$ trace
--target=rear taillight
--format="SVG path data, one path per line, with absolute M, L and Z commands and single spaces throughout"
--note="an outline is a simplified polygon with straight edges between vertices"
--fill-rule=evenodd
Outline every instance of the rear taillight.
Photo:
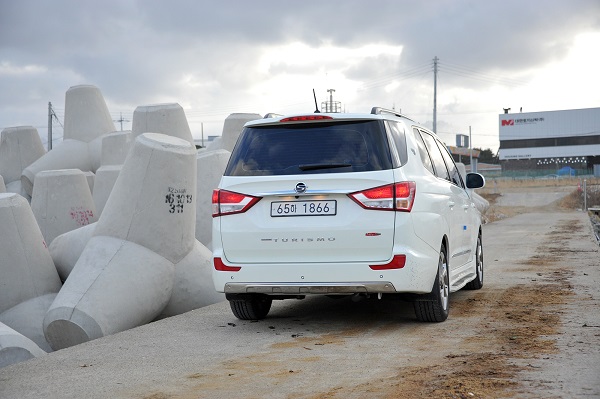
M 221 258 L 217 257 L 216 256 L 213 260 L 215 270 L 220 271 L 236 272 L 242 269 L 238 266 L 231 266 L 225 265 Z
M 215 189 L 212 195 L 212 216 L 214 217 L 235 214 L 245 212 L 258 202 L 262 198 L 223 190 Z
M 406 256 L 404 255 L 395 255 L 389 263 L 382 265 L 370 265 L 369 267 L 373 270 L 381 270 L 400 269 L 404 267 L 405 265 L 406 260 Z
M 410 212 L 414 201 L 416 190 L 416 182 L 402 182 L 373 188 L 349 194 L 347 195 L 365 209 L 382 210 Z

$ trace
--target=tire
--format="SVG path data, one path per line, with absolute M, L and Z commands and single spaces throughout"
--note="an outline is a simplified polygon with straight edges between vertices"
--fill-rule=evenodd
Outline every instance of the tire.
M 251 295 L 249 296 L 245 296 L 238 299 L 229 299 L 231 309 L 235 317 L 241 320 L 258 320 L 263 319 L 267 316 L 272 304 L 272 299 L 265 295 Z
M 449 312 L 449 295 L 450 291 L 449 278 L 447 259 L 445 246 L 442 244 L 439 256 L 438 265 L 438 270 L 431 294 L 429 295 L 429 299 L 425 300 L 417 299 L 414 303 L 414 309 L 417 320 L 425 322 L 442 322 L 447 319 Z
M 475 279 L 470 282 L 466 284 L 465 289 L 470 290 L 477 290 L 483 288 L 484 266 L 483 257 L 482 238 L 480 233 L 477 240 L 476 253 L 476 275 Z

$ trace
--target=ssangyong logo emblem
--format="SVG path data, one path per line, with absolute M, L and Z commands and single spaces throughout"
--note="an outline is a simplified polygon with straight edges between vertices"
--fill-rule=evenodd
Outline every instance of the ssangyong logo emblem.
M 502 120 L 501 123 L 502 126 L 514 126 L 514 120 L 510 119 L 512 120 Z
M 306 192 L 307 188 L 306 184 L 302 182 L 300 182 L 296 184 L 295 189 L 296 193 L 301 194 Z

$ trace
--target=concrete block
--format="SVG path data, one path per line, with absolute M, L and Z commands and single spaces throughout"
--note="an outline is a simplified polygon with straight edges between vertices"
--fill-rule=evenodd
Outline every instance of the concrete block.
M 119 132 L 111 133 L 105 136 L 102 141 L 101 165 L 96 171 L 95 186 L 93 192 L 93 198 L 99 216 L 101 214 L 122 168 L 122 166 L 133 143 L 132 139 L 132 135 L 130 131 Z
M 39 135 L 37 129 L 31 126 L 21 126 L 17 127 L 4 128 L 0 134 L 0 175 L 2 175 L 6 184 L 16 181 L 19 181 L 23 170 L 45 154 L 45 150 L 43 146 Z
M 229 151 L 221 149 L 213 151 L 204 151 L 197 154 L 197 184 L 196 207 L 196 239 L 209 248 L 211 248 L 212 236 L 212 193 L 213 189 L 217 188 L 226 167 L 231 154 Z
M 115 131 L 115 127 L 103 97 L 98 88 L 91 85 L 72 86 L 66 93 L 65 108 L 64 140 L 49 152 L 24 169 L 21 176 L 22 185 L 27 194 L 31 196 L 32 194 L 35 177 L 39 172 L 50 170 L 69 169 L 78 169 L 85 172 L 89 171 L 94 172 L 100 167 L 102 143 L 102 136 Z
M 193 201 L 196 190 L 196 149 L 191 143 L 175 137 L 151 133 L 138 136 L 130 152 L 99 220 L 95 235 L 103 235 L 125 239 L 146 247 L 175 263 L 179 262 L 194 246 L 196 211 Z
M 29 299 L 52 293 L 57 293 L 61 287 L 61 282 L 41 232 L 37 224 L 30 206 L 26 199 L 17 194 L 11 193 L 2 193 L 0 197 L 0 255 L 0 312 L 7 310 Z
M 52 348 L 46 340 L 43 329 L 43 321 L 46 313 L 50 306 L 53 302 L 57 294 L 47 294 L 41 296 L 29 299 L 0 314 L 0 323 L 3 323 L 34 342 L 39 347 L 46 352 L 52 352 Z
M 168 303 L 161 313 L 160 318 L 168 317 L 180 314 L 205 306 L 225 300 L 224 294 L 216 292 L 212 280 L 212 252 L 197 240 L 193 248 L 188 255 L 175 265 L 175 277 L 173 289 L 171 297 Z
M 31 197 L 26 191 L 23 187 L 21 181 L 12 181 L 14 182 L 7 183 L 6 186 L 6 192 L 11 193 L 15 193 L 20 195 L 26 199 L 29 203 L 31 201 Z
M 132 133 L 134 137 L 147 132 L 159 133 L 180 138 L 194 145 L 194 141 L 183 109 L 178 103 L 170 103 L 168 104 L 162 104 L 142 106 L 138 106 L 134 111 L 132 125 Z
M 93 235 L 97 223 L 91 223 L 87 225 L 60 235 L 55 238 L 49 246 L 49 251 L 60 278 L 63 282 L 66 281 L 90 239 Z
M 0 368 L 8 366 L 37 357 L 45 354 L 45 352 L 32 341 L 0 322 Z
M 120 173 L 122 169 L 122 165 L 105 165 L 107 166 L 102 166 L 96 171 L 93 195 L 92 195 L 98 215 L 101 215 L 110 195 Z
M 46 314 L 44 321 L 44 330 L 46 338 L 54 350 L 58 350 L 142 325 L 154 319 L 168 303 L 172 290 L 174 278 L 174 265 L 163 257 L 140 245 L 118 238 L 103 236 L 96 236 L 91 238 L 74 268 Z
M 0 175 L 0 193 L 6 193 L 6 188 L 3 177 L 4 176 Z
M 246 122 L 262 118 L 261 114 L 249 113 L 232 113 L 225 119 L 221 138 L 215 140 L 207 145 L 207 150 L 211 151 L 220 149 L 224 149 L 230 152 L 232 152 L 236 142 Z
M 92 85 L 78 85 L 68 89 L 65 96 L 64 140 L 72 139 L 88 143 L 102 135 L 116 130 L 110 113 L 103 97 L 99 89 Z
M 133 137 L 131 131 L 124 131 L 120 132 L 114 132 L 103 136 L 101 144 L 101 166 L 112 165 L 123 165 L 130 149 L 133 144 Z
M 46 315 L 44 322 L 45 335 L 52 348 L 59 349 L 141 325 L 156 318 L 170 301 L 175 277 L 175 265 L 188 255 L 196 243 L 194 235 L 196 178 L 195 149 L 191 143 L 181 139 L 161 134 L 146 133 L 137 137 L 91 237 Z
M 22 185 L 28 195 L 32 195 L 35 178 L 37 174 L 43 171 L 67 169 L 78 169 L 82 171 L 93 171 L 92 164 L 88 149 L 88 144 L 84 142 L 76 140 L 65 140 L 49 152 L 34 162 L 23 170 L 21 178 Z
M 90 171 L 86 171 L 82 173 L 84 174 L 84 175 L 88 184 L 88 187 L 90 191 L 90 193 L 92 193 L 94 189 L 95 177 L 95 173 L 94 173 Z
M 97 214 L 86 176 L 82 171 L 75 169 L 67 169 L 63 170 L 53 170 L 43 171 L 37 174 L 36 181 L 33 191 L 31 206 L 38 224 L 47 243 L 51 243 L 59 235 L 97 221 Z

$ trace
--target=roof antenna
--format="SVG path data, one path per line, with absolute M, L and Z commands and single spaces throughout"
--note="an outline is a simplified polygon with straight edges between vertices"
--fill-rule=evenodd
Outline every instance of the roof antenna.
M 315 109 L 314 113 L 320 113 L 319 108 L 318 110 L 318 105 L 315 92 L 315 90 L 313 87 L 313 93 L 315 104 L 316 109 Z

